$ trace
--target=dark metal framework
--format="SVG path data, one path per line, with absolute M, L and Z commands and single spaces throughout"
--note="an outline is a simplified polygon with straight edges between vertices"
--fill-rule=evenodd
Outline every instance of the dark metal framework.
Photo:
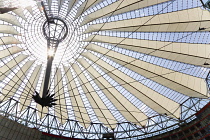
M 209 103 L 209 99 L 203 100 L 205 99 L 190 98 L 184 102 L 181 106 L 182 114 L 180 119 L 167 118 L 163 115 L 156 115 L 152 117 L 148 118 L 148 125 L 143 128 L 137 125 L 133 124 L 129 122 L 123 122 L 116 124 L 116 128 L 113 130 L 107 128 L 101 123 L 91 123 L 88 129 L 84 129 L 77 120 L 71 120 L 67 119 L 65 124 L 63 126 L 58 122 L 57 117 L 52 114 L 44 114 L 46 115 L 41 121 L 37 115 L 38 111 L 37 109 L 31 107 L 27 107 L 25 111 L 21 113 L 18 110 L 18 106 L 19 102 L 11 98 L 11 99 L 1 104 L 0 108 L 1 110 L 0 114 L 24 125 L 29 127 L 38 129 L 44 132 L 62 136 L 75 138 L 90 139 L 102 139 L 104 134 L 110 133 L 114 133 L 115 138 L 120 139 L 124 139 L 135 138 L 142 139 L 151 137 L 159 135 L 168 132 L 177 128 L 181 125 L 185 124 L 190 122 L 196 118 L 195 113 L 199 111 L 202 107 Z
M 35 96 L 34 94 L 33 97 L 34 101 L 39 104 L 43 107 L 46 106 L 51 107 L 57 104 L 54 102 L 58 100 L 53 98 L 55 94 L 50 95 L 49 86 L 50 79 L 52 68 L 53 61 L 59 45 L 59 43 L 63 41 L 66 37 L 68 33 L 68 28 L 66 24 L 62 19 L 54 17 L 54 16 L 51 12 L 50 8 L 47 5 L 46 7 L 43 1 L 41 3 L 44 13 L 46 20 L 44 23 L 42 30 L 47 42 L 46 47 L 47 45 L 47 54 L 48 52 L 47 59 L 47 64 L 45 72 L 44 86 L 43 88 L 42 99 L 38 93 L 37 91 Z M 50 50 L 52 54 L 48 54 L 50 53 Z
M 66 37 L 68 33 L 68 28 L 66 24 L 62 19 L 55 17 L 49 19 L 53 22 L 50 22 L 46 21 L 43 26 L 43 31 L 44 35 L 47 40 L 59 41 L 59 42 L 63 41 Z M 55 29 L 52 31 L 50 31 L 50 29 Z

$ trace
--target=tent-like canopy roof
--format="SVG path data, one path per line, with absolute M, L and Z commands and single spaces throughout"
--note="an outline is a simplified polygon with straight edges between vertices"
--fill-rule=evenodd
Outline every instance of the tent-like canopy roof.
M 209 98 L 208 76 L 210 64 L 210 48 L 209 44 L 210 12 L 203 7 L 199 0 L 43 0 L 44 8 L 40 0 L 32 1 L 23 5 L 20 0 L 16 9 L 0 15 L 0 96 L 1 100 L 0 113 L 29 126 L 38 128 L 42 131 L 65 136 L 83 138 L 101 138 L 103 133 L 115 132 L 117 138 L 136 137 L 140 138 L 149 137 L 147 134 L 162 130 L 169 127 L 173 127 L 191 117 L 208 102 Z M 47 21 L 45 11 L 52 18 L 65 22 L 67 35 L 64 40 L 60 41 L 52 64 L 49 86 L 49 94 L 58 99 L 54 107 L 43 107 L 34 101 L 32 97 L 37 92 L 42 96 L 46 78 L 45 73 L 48 66 L 48 53 L 46 36 L 43 31 Z M 0 6 L 6 7 L 13 6 L 11 0 L 6 1 L 0 0 Z M 61 23 L 56 23 L 54 27 L 48 27 L 55 35 Z M 64 28 L 60 27 L 61 33 Z

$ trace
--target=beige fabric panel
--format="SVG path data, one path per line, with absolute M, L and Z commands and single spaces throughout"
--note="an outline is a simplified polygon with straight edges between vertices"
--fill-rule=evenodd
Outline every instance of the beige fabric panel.
M 0 33 L 10 34 L 19 35 L 20 35 L 18 31 L 12 26 L 8 25 L 0 25 Z
M 48 108 L 47 107 L 43 107 L 43 109 L 41 105 L 37 104 L 36 109 L 37 107 L 38 112 L 37 113 L 41 120 L 42 119 L 46 116 L 47 113 L 48 115 Z
M 33 11 L 32 6 L 28 6 L 24 9 L 27 9 L 32 16 L 34 15 Z
M 38 0 L 37 5 L 37 6 L 40 12 L 43 12 L 43 8 L 41 4 L 41 0 L 40 3 Z
M 62 79 L 61 70 L 58 68 L 56 73 L 54 87 L 55 85 L 55 96 L 57 100 L 58 98 L 58 101 L 56 101 L 55 112 L 56 116 L 58 116 L 58 120 L 63 124 L 67 121 L 65 120 L 69 118 L 68 116 L 68 112 L 66 107 L 66 103 L 64 93 L 64 88 Z
M 209 28 L 203 31 L 210 31 L 209 25 L 210 23 L 210 15 L 209 11 L 205 10 L 203 10 L 199 7 L 197 8 L 189 9 L 180 11 L 170 12 L 172 13 L 161 14 L 154 16 L 150 16 L 132 19 L 118 21 L 106 23 L 107 24 L 98 24 L 89 26 L 89 27 L 85 32 L 85 33 L 97 31 L 100 29 L 101 31 L 105 30 L 120 31 L 128 31 L 149 32 L 183 32 L 198 31 L 200 27 L 205 28 Z
M 3 14 L 0 14 L 0 20 L 2 20 L 17 26 L 22 27 L 22 26 L 15 16 L 7 13 Z
M 86 17 L 82 23 L 82 25 L 84 25 L 94 20 L 102 17 L 106 17 L 111 15 L 115 15 L 128 12 L 131 11 L 146 7 L 154 5 L 165 2 L 170 1 L 168 0 L 144 0 L 146 1 L 138 0 L 119 0 L 101 9 L 86 16 Z
M 25 77 L 26 79 L 26 75 L 28 71 L 31 67 L 34 62 L 35 61 L 30 61 L 26 62 L 16 74 L 9 80 L 8 84 L 6 84 L 6 86 L 2 89 L 2 93 L 7 96 L 6 97 L 6 99 L 5 97 L 3 101 L 7 100 L 7 98 L 12 97 L 17 92 L 19 87 L 23 81 L 24 79 Z
M 68 7 L 67 14 L 71 11 L 73 7 L 77 2 L 79 0 L 70 0 L 68 4 Z
M 204 79 L 192 76 L 182 73 L 178 72 L 162 67 L 146 62 L 127 56 L 107 49 L 93 44 L 91 44 L 86 47 L 86 49 L 94 51 L 103 54 L 105 54 L 116 62 L 138 73 L 143 76 L 163 85 L 183 94 L 188 95 L 186 96 L 193 97 L 206 98 L 208 97 L 208 93 L 206 81 Z
M 20 95 L 19 102 L 22 104 L 19 104 L 19 107 L 21 113 L 26 107 L 30 105 L 32 96 L 32 93 L 34 96 L 35 91 L 34 91 L 38 82 L 38 80 L 40 76 L 41 72 L 41 65 L 37 66 L 36 67 L 33 71 L 33 72 L 30 77 L 26 84 L 26 86 L 22 92 L 21 97 Z M 24 106 L 22 105 L 23 103 L 24 105 Z
M 51 10 L 52 2 L 52 0 L 46 0 L 48 1 L 48 5 L 50 11 Z
M 14 37 L 9 36 L 7 37 L 5 36 L 5 37 L 1 37 L 1 39 L 0 39 L 0 45 L 8 45 L 8 44 L 21 44 L 21 42 Z M 1 39 L 3 39 L 1 40 Z M 2 41 L 3 40 L 3 41 Z
M 81 98 L 80 94 L 78 90 L 75 82 L 74 81 L 72 74 L 70 70 L 67 69 L 69 68 L 64 66 L 64 69 L 67 76 L 67 83 L 68 89 L 70 93 L 70 97 L 73 109 L 74 109 L 74 111 L 76 118 L 80 123 L 82 125 L 86 128 L 88 128 L 88 127 L 91 122 L 90 118 L 87 111 Z
M 129 101 L 118 91 L 113 87 L 112 86 L 106 79 L 102 77 L 100 73 L 95 70 L 86 60 L 82 59 L 78 59 L 78 61 L 81 65 L 87 69 L 87 71 L 92 75 L 90 75 L 94 81 L 101 90 L 112 103 L 116 108 L 124 117 L 126 119 L 129 121 L 134 122 L 140 122 L 140 125 L 146 125 L 147 122 L 141 120 L 146 120 L 147 118 L 147 116 L 143 113 Z M 107 88 L 108 87 L 110 88 Z
M 27 20 L 24 14 L 24 9 L 23 8 L 19 8 L 12 11 L 14 12 L 14 13 L 20 17 L 25 20 Z
M 77 13 L 75 17 L 76 18 L 82 14 L 88 9 L 94 6 L 103 1 L 104 0 L 86 0 L 81 4 L 83 5 L 80 5 L 77 11 Z
M 7 77 L 8 74 L 11 73 L 13 68 L 17 66 L 18 65 L 16 64 L 21 62 L 29 56 L 24 55 L 20 54 L 22 55 L 19 55 L 13 59 L 11 60 L 1 67 L 0 68 L 0 80 L 2 80 Z
M 94 89 L 88 81 L 88 80 L 85 75 L 84 75 L 82 71 L 77 64 L 73 64 L 73 67 L 79 78 L 80 84 L 81 85 L 84 92 L 92 107 L 100 122 L 104 123 L 104 125 L 112 129 L 113 128 L 114 128 L 117 122 L 116 120 L 108 109 L 105 105 L 101 99 L 95 91 Z
M 24 49 L 17 47 L 19 46 L 13 46 L 9 48 L 7 48 L 5 49 L 0 51 L 0 59 L 1 59 L 8 56 L 18 53 L 25 50 L 22 50 Z M 1 25 L 0 27 L 1 29 Z
M 59 12 L 61 8 L 65 1 L 66 0 L 59 0 L 61 1 L 57 1 L 58 5 L 58 10 Z
M 1 8 L 5 7 L 4 2 L 3 0 L 0 0 L 0 8 Z
M 160 41 L 144 40 L 128 38 L 105 36 L 95 35 L 97 36 L 92 36 L 88 37 L 85 41 L 101 42 L 108 43 L 116 45 L 118 47 L 138 52 L 155 56 L 160 57 L 167 59 L 185 63 L 206 67 L 210 67 L 207 65 L 202 65 L 206 62 L 210 62 L 208 59 L 210 50 L 210 45 L 208 44 L 196 44 L 188 43 L 168 42 Z
M 157 112 L 161 114 L 165 114 L 165 113 L 169 116 L 179 118 L 180 112 L 180 105 L 177 103 L 173 101 L 158 93 L 146 86 L 140 83 L 134 79 L 130 77 L 118 70 L 113 67 L 107 63 L 103 61 L 94 55 L 88 52 L 81 54 L 84 56 L 97 64 L 102 67 L 105 72 L 112 78 L 116 81 L 131 93 L 143 102 L 148 106 Z M 111 71 L 112 73 L 108 72 Z

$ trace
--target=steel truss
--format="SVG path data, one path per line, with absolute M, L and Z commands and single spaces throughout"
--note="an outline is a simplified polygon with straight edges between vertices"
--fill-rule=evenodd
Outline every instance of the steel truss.
M 61 125 L 54 114 L 45 114 L 44 118 L 40 120 L 38 116 L 38 110 L 31 107 L 27 107 L 21 114 L 18 110 L 18 102 L 12 98 L 2 103 L 1 102 L 0 110 L 1 110 L 0 114 L 11 119 L 12 120 L 22 124 L 28 127 L 39 129 L 40 131 L 67 137 L 87 139 L 102 139 L 103 134 L 114 133 L 115 138 L 119 139 L 123 139 L 134 138 L 142 139 L 159 135 L 163 133 L 168 132 L 177 128 L 185 123 L 189 123 L 196 118 L 195 113 L 199 111 L 203 106 L 210 101 L 207 99 L 190 98 L 185 101 L 181 106 L 182 111 L 180 119 L 170 118 L 164 115 L 158 115 L 148 118 L 148 124 L 143 128 L 137 125 L 133 124 L 129 122 L 124 122 L 116 124 L 116 129 L 112 130 L 106 127 L 101 123 L 91 123 L 87 129 L 83 128 L 77 120 L 71 120 L 67 119 L 65 124 Z

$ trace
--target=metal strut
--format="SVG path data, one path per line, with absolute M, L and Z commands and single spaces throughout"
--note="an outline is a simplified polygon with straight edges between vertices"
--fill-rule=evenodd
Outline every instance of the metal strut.
M 55 56 L 48 56 L 47 61 L 47 65 L 45 73 L 45 76 L 44 85 L 42 98 L 45 98 L 47 94 L 48 90 L 49 83 L 50 79 L 51 70 L 54 57 Z
M 50 76 L 52 68 L 52 66 L 55 54 L 57 50 L 59 43 L 59 42 L 54 40 L 50 40 L 50 39 L 49 37 L 47 42 L 48 46 L 47 44 L 48 51 L 47 49 L 48 52 L 51 48 L 54 52 L 53 55 L 48 55 L 47 58 L 47 65 L 45 73 L 44 87 L 43 90 L 42 98 L 46 98 L 46 97 L 48 93 L 49 84 L 50 80 Z
M 44 6 L 44 2 L 41 2 L 41 3 L 43 7 L 44 14 L 46 18 L 46 22 L 44 23 L 43 30 L 45 37 L 47 41 L 47 49 L 48 53 L 47 58 L 47 65 L 45 73 L 44 85 L 43 90 L 42 97 L 40 97 L 40 93 L 39 93 L 35 91 L 35 93 L 37 94 L 33 95 L 33 99 L 34 99 L 36 103 L 40 104 L 42 107 L 46 106 L 51 107 L 57 104 L 54 102 L 58 100 L 53 98 L 55 94 L 50 95 L 49 90 L 50 75 L 51 75 L 52 66 L 55 54 L 57 50 L 59 43 L 63 40 L 64 40 L 68 32 L 68 29 L 64 21 L 61 19 L 54 17 L 50 14 L 50 10 L 48 14 L 45 4 Z M 53 55 L 52 53 L 50 56 L 49 51 L 53 51 Z M 58 29 L 59 28 L 61 29 Z
M 200 1 L 203 6 L 204 8 L 205 6 L 205 5 L 203 1 L 201 0 Z

